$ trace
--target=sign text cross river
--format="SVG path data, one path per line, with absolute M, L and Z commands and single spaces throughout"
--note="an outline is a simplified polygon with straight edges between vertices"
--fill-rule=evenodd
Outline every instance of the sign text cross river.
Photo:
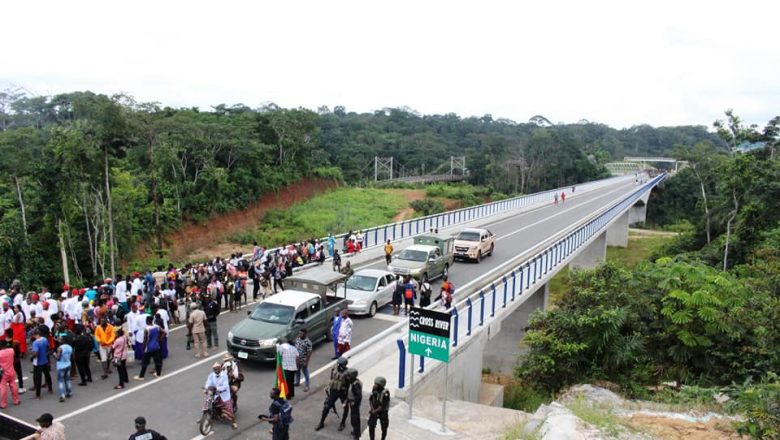
M 450 314 L 419 308 L 414 308 L 410 311 L 409 320 L 409 352 L 418 355 L 439 360 L 443 362 L 449 362 L 450 328 Z

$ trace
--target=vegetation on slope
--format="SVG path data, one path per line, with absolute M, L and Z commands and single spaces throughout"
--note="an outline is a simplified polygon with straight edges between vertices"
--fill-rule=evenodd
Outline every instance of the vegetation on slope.
M 694 226 L 672 244 L 658 251 L 650 261 L 638 263 L 631 272 L 610 262 L 592 271 L 575 272 L 570 289 L 564 293 L 556 308 L 534 315 L 525 342 L 530 350 L 517 367 L 517 377 L 527 387 L 519 397 L 550 395 L 571 384 L 601 380 L 617 383 L 627 395 L 645 397 L 660 384 L 671 382 L 676 390 L 684 386 L 704 387 L 710 393 L 720 391 L 733 397 L 728 409 L 739 412 L 745 418 L 737 429 L 756 438 L 778 438 L 780 398 L 777 374 L 780 369 L 780 294 L 777 282 L 780 278 L 780 228 L 777 198 L 780 194 L 780 161 L 774 154 L 778 145 L 777 119 L 771 121 L 762 134 L 744 126 L 730 113 L 721 135 L 732 147 L 745 139 L 764 139 L 768 147 L 752 153 L 727 155 L 705 146 L 688 151 L 691 169 L 672 178 L 649 204 L 656 221 L 662 224 L 683 219 Z M 681 205 L 678 197 L 690 199 Z

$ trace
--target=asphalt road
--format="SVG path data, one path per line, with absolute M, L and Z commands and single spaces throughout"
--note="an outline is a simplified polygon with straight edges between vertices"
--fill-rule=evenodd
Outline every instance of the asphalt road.
M 225 353 L 224 341 L 231 326 L 245 317 L 246 312 L 237 313 L 225 312 L 218 320 L 221 345 L 208 359 L 195 359 L 192 351 L 185 351 L 185 328 L 174 329 L 169 340 L 170 357 L 164 363 L 162 378 L 157 379 L 149 373 L 145 382 L 132 381 L 126 390 L 118 391 L 112 388 L 117 382 L 116 371 L 106 380 L 101 380 L 99 366 L 93 361 L 93 383 L 86 387 L 74 386 L 74 396 L 65 403 L 58 403 L 57 394 L 44 394 L 41 401 L 31 400 L 32 392 L 22 396 L 22 406 L 10 406 L 5 413 L 33 424 L 40 413 L 49 412 L 66 425 L 68 438 L 83 439 L 125 439 L 133 430 L 133 418 L 144 414 L 150 427 L 164 433 L 170 439 L 190 439 L 199 438 L 196 422 L 202 406 L 202 387 L 213 363 Z M 549 237 L 595 212 L 637 187 L 631 182 L 617 184 L 569 197 L 565 204 L 549 205 L 492 223 L 487 227 L 497 235 L 495 255 L 484 258 L 480 264 L 457 262 L 450 272 L 450 280 L 456 285 L 456 302 L 459 298 L 458 290 L 467 285 L 488 282 L 478 278 L 544 241 Z M 268 392 L 274 384 L 274 366 L 269 364 L 254 364 L 244 361 L 242 366 L 246 379 L 239 394 L 238 431 L 232 431 L 228 425 L 220 424 L 209 438 L 220 439 L 270 438 L 265 424 L 260 425 L 256 418 L 257 414 L 266 411 L 269 403 Z M 324 396 L 322 392 L 332 356 L 332 345 L 323 343 L 316 346 L 310 365 L 313 387 L 307 397 L 300 388 L 294 401 L 296 419 L 291 438 L 347 438 L 348 431 L 336 432 L 332 418 L 326 429 L 315 434 L 313 429 L 316 425 Z M 392 325 L 398 318 L 389 316 L 391 307 L 385 306 L 376 318 L 355 318 L 353 347 Z M 24 366 L 28 390 L 32 385 L 31 364 L 26 360 Z M 384 268 L 384 260 L 357 267 Z M 130 377 L 138 373 L 140 364 L 129 366 Z M 364 391 L 370 390 L 371 378 L 364 378 Z

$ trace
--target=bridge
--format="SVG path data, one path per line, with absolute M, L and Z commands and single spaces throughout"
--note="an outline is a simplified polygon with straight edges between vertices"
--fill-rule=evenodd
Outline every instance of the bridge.
M 465 164 L 465 156 L 450 156 L 449 161 L 445 161 L 436 168 L 426 174 L 423 164 L 419 169 L 415 168 L 418 173 L 409 174 L 406 167 L 393 157 L 380 157 L 376 156 L 374 159 L 374 183 L 378 186 L 385 186 L 400 183 L 407 183 L 411 184 L 422 183 L 447 182 L 461 181 L 466 179 L 468 174 Z M 449 164 L 449 173 L 442 173 L 442 172 Z
M 622 162 L 613 162 L 605 164 L 605 166 L 613 176 L 618 176 L 622 175 L 635 174 L 648 170 L 655 170 L 650 164 L 661 163 L 667 163 L 674 164 L 674 168 L 670 172 L 675 173 L 689 164 L 687 161 L 683 161 L 668 157 L 647 157 L 629 156 L 624 158 Z
M 663 175 L 639 185 L 633 175 L 579 184 L 575 188 L 566 187 L 411 220 L 372 227 L 364 231 L 366 250 L 348 258 L 356 269 L 384 267 L 382 244 L 391 239 L 397 251 L 410 244 L 414 236 L 435 228 L 448 235 L 466 227 L 489 227 L 498 237 L 495 254 L 479 263 L 457 263 L 450 272 L 458 301 L 452 311 L 451 367 L 447 379 L 452 399 L 480 402 L 482 368 L 509 372 L 518 355 L 517 341 L 522 338 L 528 314 L 547 305 L 547 281 L 563 268 L 591 267 L 605 260 L 606 246 L 627 246 L 629 224 L 644 221 L 646 205 L 651 190 L 663 179 Z M 194 421 L 200 414 L 203 384 L 212 364 L 225 354 L 223 345 L 209 351 L 209 358 L 197 359 L 185 347 L 185 327 L 173 326 L 168 337 L 170 357 L 165 360 L 162 377 L 148 376 L 145 382 L 132 381 L 125 390 L 114 390 L 116 372 L 107 380 L 99 380 L 99 366 L 93 367 L 95 382 L 86 387 L 74 387 L 74 395 L 64 404 L 45 392 L 41 401 L 24 400 L 21 406 L 11 406 L 3 413 L 29 425 L 43 412 L 49 412 L 65 424 L 70 438 L 110 439 L 127 437 L 132 430 L 132 418 L 145 415 L 149 426 L 175 439 L 200 439 Z M 441 362 L 411 358 L 405 353 L 408 324 L 404 318 L 392 316 L 386 306 L 373 318 L 354 318 L 353 349 L 346 354 L 352 367 L 358 368 L 367 393 L 375 376 L 384 375 L 396 403 L 426 395 L 440 396 L 444 381 Z M 323 430 L 315 433 L 334 352 L 331 343 L 316 344 L 310 363 L 312 382 L 310 392 L 296 391 L 294 438 L 310 437 L 320 439 L 341 438 L 332 414 Z M 268 428 L 255 418 L 268 407 L 268 391 L 275 384 L 273 365 L 242 363 L 246 378 L 240 393 L 237 431 L 222 423 L 209 439 L 254 438 Z M 222 341 L 231 327 L 247 315 L 224 312 L 217 321 Z M 566 203 L 554 204 L 554 194 L 566 193 Z M 488 403 L 501 405 L 501 394 L 497 390 Z M 138 373 L 138 362 L 129 367 L 131 377 Z M 25 367 L 27 387 L 32 383 Z M 337 246 L 344 240 L 340 234 Z

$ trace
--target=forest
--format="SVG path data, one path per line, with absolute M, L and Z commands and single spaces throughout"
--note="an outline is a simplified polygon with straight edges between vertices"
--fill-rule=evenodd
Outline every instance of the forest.
M 744 417 L 736 423 L 737 432 L 759 439 L 780 439 L 780 351 L 780 203 L 779 116 L 762 128 L 746 126 L 729 110 L 725 119 L 714 124 L 727 149 L 723 151 L 708 141 L 697 142 L 692 148 L 677 146 L 673 155 L 689 161 L 689 166 L 666 181 L 653 194 L 648 204 L 648 219 L 658 226 L 683 232 L 677 239 L 631 271 L 611 263 L 589 271 L 574 272 L 572 285 L 553 309 L 534 315 L 524 342 L 529 350 L 516 367 L 516 376 L 523 383 L 521 396 L 516 398 L 519 407 L 540 401 L 573 384 L 609 381 L 629 397 L 711 407 Z M 735 149 L 745 142 L 760 142 L 763 147 L 744 154 Z M 726 404 L 716 402 L 713 395 L 727 396 Z
M 599 123 L 553 124 L 540 115 L 525 123 L 493 118 L 489 115 L 462 118 L 456 115 L 420 115 L 409 109 L 387 109 L 358 114 L 342 108 L 284 109 L 270 103 L 257 108 L 220 104 L 208 109 L 167 107 L 157 103 L 142 103 L 122 94 L 109 96 L 86 91 L 36 97 L 12 89 L 0 93 L 0 283 L 19 278 L 26 287 L 57 286 L 65 279 L 85 281 L 111 276 L 126 265 L 136 246 L 147 245 L 165 258 L 166 234 L 189 222 L 203 222 L 209 217 L 245 207 L 265 194 L 301 179 L 319 177 L 336 179 L 350 185 L 368 185 L 373 177 L 373 156 L 394 156 L 409 174 L 435 171 L 448 156 L 465 156 L 470 182 L 504 193 L 527 193 L 606 176 L 603 164 L 627 154 L 671 154 L 675 145 L 690 147 L 705 140 L 716 151 L 726 151 L 727 143 L 703 126 L 653 128 L 645 125 L 618 130 Z

